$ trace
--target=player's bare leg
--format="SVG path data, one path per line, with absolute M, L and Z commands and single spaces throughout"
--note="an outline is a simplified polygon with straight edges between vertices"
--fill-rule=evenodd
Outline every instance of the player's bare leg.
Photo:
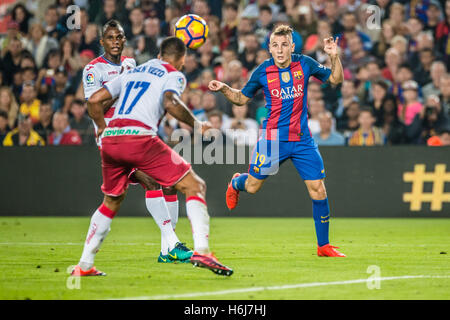
M 185 194 L 186 198 L 186 207 L 187 215 L 190 221 L 192 229 L 194 242 L 194 249 L 195 251 L 191 258 L 191 263 L 195 266 L 203 267 L 209 269 L 215 273 L 221 275 L 232 276 L 233 270 L 219 262 L 215 256 L 210 252 L 209 245 L 209 216 L 206 203 L 206 183 L 191 169 L 185 177 L 174 186 L 179 191 Z
M 112 220 L 118 211 L 123 200 L 125 198 L 126 192 L 121 195 L 116 197 L 105 195 L 102 205 L 98 208 L 92 216 L 84 247 L 83 252 L 78 265 L 74 269 L 72 272 L 72 276 L 103 276 L 107 274 L 97 270 L 94 266 L 94 261 L 96 253 L 98 252 L 103 241 L 109 232 Z
M 232 178 L 228 186 L 226 194 L 226 203 L 229 210 L 233 210 L 236 207 L 239 200 L 239 191 L 245 191 L 251 194 L 254 194 L 260 190 L 266 179 L 258 179 L 246 173 L 241 174 L 239 173 L 235 173 Z
M 192 254 L 192 251 L 183 244 L 179 240 L 175 233 L 175 229 L 178 218 L 178 201 L 176 198 L 176 191 L 174 188 L 164 189 L 152 178 L 140 170 L 133 171 L 134 180 L 138 181 L 146 189 L 146 206 L 161 231 L 161 251 L 158 257 L 157 261 L 161 263 L 171 263 L 176 261 L 181 262 L 189 262 Z M 174 250 L 177 252 L 172 252 Z
M 345 257 L 346 255 L 334 249 L 338 248 L 329 244 L 329 228 L 330 212 L 324 180 L 320 179 L 321 180 L 305 180 L 305 183 L 313 203 L 313 214 L 318 244 L 318 248 L 317 252 L 318 256 L 337 257 Z

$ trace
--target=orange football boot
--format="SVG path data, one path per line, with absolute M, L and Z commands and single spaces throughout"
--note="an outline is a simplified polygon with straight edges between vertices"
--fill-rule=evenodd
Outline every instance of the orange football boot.
M 87 271 L 83 271 L 79 265 L 76 265 L 73 270 L 71 274 L 71 276 L 106 276 L 106 273 L 102 272 L 98 270 L 94 267 Z
M 235 173 L 232 177 L 232 178 L 228 186 L 226 193 L 226 204 L 229 209 L 229 210 L 233 210 L 237 205 L 239 200 L 239 191 L 234 189 L 232 185 L 232 180 L 236 177 L 240 176 L 240 173 Z
M 329 244 L 327 244 L 325 245 L 317 248 L 317 255 L 321 257 L 346 257 L 346 255 L 334 249 L 338 249 L 340 247 L 333 246 Z
M 197 253 L 199 252 L 194 252 L 190 259 L 191 263 L 196 267 L 199 267 L 206 268 L 219 275 L 227 276 L 231 276 L 233 274 L 233 270 L 231 268 L 224 265 L 220 262 L 218 260 L 214 255 L 213 253 L 203 254 Z

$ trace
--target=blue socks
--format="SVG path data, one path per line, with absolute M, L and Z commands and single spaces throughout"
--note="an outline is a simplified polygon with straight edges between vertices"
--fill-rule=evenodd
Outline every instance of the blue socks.
M 232 186 L 235 190 L 240 191 L 245 191 L 245 183 L 248 177 L 248 173 L 242 173 L 241 175 L 232 179 Z
M 329 207 L 328 200 L 327 198 L 323 200 L 312 200 L 313 206 L 313 216 L 315 224 L 316 233 L 318 244 L 318 246 L 322 246 L 329 243 L 329 224 L 330 212 Z

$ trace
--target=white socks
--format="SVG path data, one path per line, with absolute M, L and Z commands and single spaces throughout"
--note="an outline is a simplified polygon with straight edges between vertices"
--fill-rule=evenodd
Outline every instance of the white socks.
M 79 264 L 82 270 L 87 271 L 92 268 L 94 264 L 94 260 L 95 256 L 99 249 L 104 239 L 110 231 L 110 226 L 115 213 L 103 204 L 102 204 L 94 213 L 91 219 L 90 225 L 86 239 L 82 255 Z
M 190 221 L 192 229 L 193 234 L 194 246 L 194 250 L 202 254 L 209 253 L 209 217 L 205 200 L 199 197 L 188 197 L 186 201 L 186 205 L 187 215 Z
M 171 220 L 171 224 L 174 231 L 175 231 L 176 225 L 178 220 L 179 210 L 179 204 L 178 199 L 176 194 L 174 195 L 164 195 L 165 202 L 168 209 Z M 169 246 L 164 237 L 161 234 L 161 252 L 164 256 L 168 254 Z
M 179 240 L 175 233 L 173 228 L 170 214 L 164 198 L 162 190 L 154 190 L 146 192 L 146 206 L 148 210 L 161 230 L 161 235 L 165 241 L 164 245 L 167 246 L 169 251 L 173 249 Z

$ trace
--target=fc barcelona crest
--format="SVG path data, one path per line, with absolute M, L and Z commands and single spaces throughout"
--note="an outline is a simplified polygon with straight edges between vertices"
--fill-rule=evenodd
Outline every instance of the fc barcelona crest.
M 301 80 L 303 78 L 303 74 L 302 71 L 296 71 L 292 74 L 294 74 L 294 78 L 297 80 Z
M 283 72 L 281 76 L 282 80 L 285 82 L 289 82 L 290 80 L 290 73 L 286 71 L 287 72 Z

